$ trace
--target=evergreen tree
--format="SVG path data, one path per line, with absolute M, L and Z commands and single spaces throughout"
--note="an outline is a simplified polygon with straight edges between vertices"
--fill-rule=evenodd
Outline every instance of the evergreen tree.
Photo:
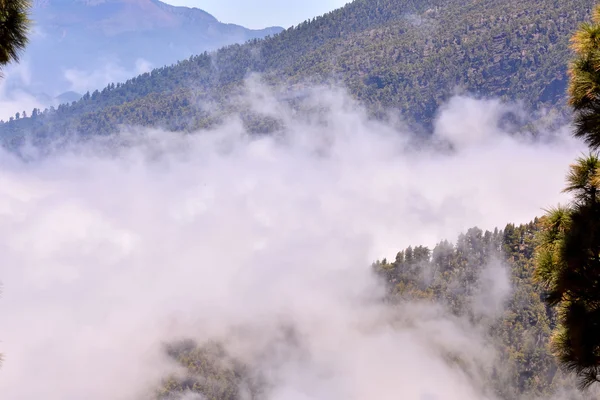
M 575 113 L 575 136 L 583 138 L 591 148 L 596 149 L 600 148 L 600 6 L 597 6 L 592 15 L 592 22 L 583 23 L 571 40 L 572 48 L 576 55 L 569 68 L 569 101 Z
M 4 65 L 10 62 L 19 60 L 19 54 L 24 48 L 28 41 L 28 33 L 30 22 L 28 18 L 28 14 L 30 6 L 29 0 L 0 0 L 0 66 Z
M 571 166 L 565 191 L 573 195 L 572 204 L 549 210 L 542 221 L 543 229 L 536 252 L 536 266 L 535 277 L 546 289 L 546 303 L 556 307 L 558 312 L 558 324 L 551 341 L 551 347 L 559 363 L 565 370 L 574 372 L 580 380 L 581 389 L 600 381 L 600 207 L 599 203 L 600 175 L 600 160 L 596 153 L 580 158 Z M 569 102 L 575 113 L 575 136 L 582 138 L 594 151 L 600 147 L 600 5 L 593 10 L 591 22 L 582 24 L 571 40 L 575 57 L 569 68 Z
M 600 222 L 600 206 L 599 202 L 600 184 L 600 161 L 597 155 L 593 154 L 579 159 L 571 168 L 567 180 L 568 184 L 565 190 L 573 195 L 573 202 L 568 206 L 551 209 L 542 220 L 543 228 L 536 254 L 536 278 L 546 289 L 546 302 L 558 309 L 558 324 L 551 341 L 551 347 L 560 364 L 565 370 L 575 372 L 580 379 L 580 385 L 583 389 L 596 382 L 600 382 Z

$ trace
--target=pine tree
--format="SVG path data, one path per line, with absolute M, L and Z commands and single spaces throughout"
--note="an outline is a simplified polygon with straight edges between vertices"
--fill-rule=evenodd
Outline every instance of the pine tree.
M 28 42 L 28 35 L 30 23 L 28 16 L 30 5 L 29 0 L 0 0 L 0 66 L 4 65 L 10 62 L 14 61 L 18 62 L 20 53 L 25 47 Z
M 543 227 L 536 253 L 536 264 L 535 277 L 546 288 L 546 304 L 557 307 L 558 315 L 558 324 L 551 341 L 552 350 L 563 368 L 576 374 L 580 380 L 581 389 L 600 381 L 600 172 L 600 159 L 596 153 L 580 158 L 571 166 L 565 191 L 573 195 L 572 204 L 549 210 L 541 222 Z M 600 5 L 593 10 L 592 22 L 582 24 L 571 40 L 575 56 L 569 68 L 569 102 L 574 112 L 575 136 L 583 139 L 593 151 L 600 148 Z
M 575 113 L 574 117 L 575 129 L 574 136 L 582 138 L 593 149 L 598 149 L 600 145 L 600 6 L 597 6 L 593 12 L 591 22 L 582 24 L 571 40 L 572 49 L 575 53 L 575 57 L 569 68 L 569 101 Z
M 543 228 L 536 254 L 536 266 L 535 277 L 546 288 L 546 302 L 558 309 L 558 325 L 551 341 L 552 349 L 560 364 L 566 370 L 576 373 L 580 381 L 581 388 L 585 388 L 596 382 L 600 382 L 600 187 L 600 160 L 596 154 L 592 154 L 587 157 L 580 158 L 571 167 L 565 190 L 573 195 L 573 201 L 570 205 L 551 209 L 542 220 Z

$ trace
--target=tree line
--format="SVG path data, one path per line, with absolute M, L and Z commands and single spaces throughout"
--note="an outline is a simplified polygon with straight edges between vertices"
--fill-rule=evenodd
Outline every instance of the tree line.
M 396 111 L 411 121 L 429 125 L 439 106 L 458 90 L 481 95 L 522 101 L 532 109 L 554 109 L 562 118 L 568 114 L 564 94 L 567 83 L 567 65 L 570 55 L 567 39 L 579 23 L 592 13 L 593 0 L 508 0 L 504 1 L 412 0 L 361 0 L 288 29 L 274 36 L 225 47 L 213 52 L 196 55 L 172 65 L 159 68 L 122 83 L 112 83 L 103 89 L 87 93 L 78 101 L 42 110 L 26 110 L 28 117 L 19 116 L 0 125 L 0 138 L 13 138 L 27 135 L 41 137 L 70 133 L 82 135 L 115 133 L 122 125 L 153 126 L 175 131 L 191 131 L 211 126 L 222 117 L 239 110 L 229 107 L 230 94 L 239 90 L 250 73 L 260 73 L 266 82 L 278 90 L 301 90 L 315 84 L 342 84 L 364 104 L 375 112 L 382 108 Z

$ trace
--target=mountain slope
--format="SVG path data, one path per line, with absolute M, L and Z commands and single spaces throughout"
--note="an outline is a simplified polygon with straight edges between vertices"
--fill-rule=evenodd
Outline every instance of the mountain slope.
M 550 335 L 556 324 L 556 311 L 545 306 L 543 287 L 533 279 L 535 239 L 540 231 L 540 220 L 518 226 L 509 223 L 503 230 L 485 231 L 475 227 L 460 235 L 455 244 L 444 240 L 432 248 L 417 246 L 400 250 L 393 261 L 379 260 L 372 265 L 373 271 L 387 286 L 387 303 L 397 307 L 409 303 L 414 307 L 425 304 L 436 304 L 448 312 L 480 327 L 482 336 L 498 353 L 491 366 L 472 365 L 467 361 L 461 362 L 459 354 L 448 358 L 449 365 L 462 370 L 466 376 L 477 376 L 479 384 L 490 389 L 490 398 L 505 399 L 540 399 L 547 398 L 592 399 L 597 397 L 597 391 L 577 393 L 574 378 L 560 371 L 549 346 Z M 236 358 L 229 353 L 227 343 L 217 341 L 197 342 L 191 338 L 165 346 L 165 353 L 186 369 L 187 373 L 183 378 L 174 376 L 164 379 L 158 393 L 158 399 L 171 399 L 188 392 L 199 393 L 207 398 L 222 399 L 241 399 L 248 392 L 253 399 L 269 398 L 268 378 L 260 375 L 261 368 Z M 293 332 L 293 325 L 287 329 Z
M 87 134 L 111 132 L 119 124 L 133 124 L 164 127 L 175 130 L 187 130 L 207 126 L 219 120 L 222 114 L 203 111 L 202 104 L 207 101 L 225 103 L 229 91 L 236 90 L 250 72 L 261 72 L 266 81 L 283 89 L 291 87 L 297 90 L 311 83 L 335 82 L 345 84 L 353 94 L 375 110 L 382 107 L 400 110 L 411 119 L 423 122 L 430 121 L 439 105 L 459 89 L 486 96 L 495 96 L 522 101 L 531 108 L 559 107 L 563 104 L 566 84 L 566 68 L 570 54 L 567 44 L 572 32 L 589 15 L 594 0 L 508 0 L 501 2 L 489 0 L 400 0 L 356 0 L 344 7 L 263 40 L 253 40 L 243 45 L 233 45 L 183 61 L 174 66 L 153 70 L 121 85 L 111 85 L 103 91 L 35 119 L 20 120 L 4 125 L 1 132 L 11 136 L 30 131 L 42 135 L 67 131 Z
M 575 386 L 572 377 L 561 373 L 551 352 L 549 341 L 552 330 L 556 324 L 555 310 L 548 308 L 543 301 L 544 289 L 533 278 L 536 237 L 540 231 L 540 224 L 538 219 L 532 222 L 518 226 L 509 223 L 503 230 L 485 231 L 475 227 L 460 235 L 455 245 L 443 240 L 432 249 L 422 246 L 412 247 L 399 251 L 394 261 L 380 260 L 373 265 L 375 271 L 388 285 L 391 301 L 402 303 L 408 300 L 416 300 L 441 304 L 455 314 L 485 326 L 489 337 L 499 351 L 500 355 L 491 371 L 487 371 L 489 383 L 498 399 L 550 398 L 563 391 L 573 390 Z M 502 300 L 498 300 L 498 286 L 503 279 L 508 278 L 511 289 Z M 589 392 L 573 398 L 594 398 L 594 392 Z M 494 272 L 493 281 L 489 281 L 491 271 Z
M 123 80 L 155 67 L 171 64 L 183 58 L 234 43 L 239 43 L 277 33 L 282 28 L 269 28 L 261 30 L 252 30 L 236 25 L 222 23 L 205 11 L 194 8 L 171 6 L 156 0 L 42 0 L 34 3 L 31 17 L 34 22 L 34 30 L 31 42 L 24 55 L 24 62 L 29 66 L 32 82 L 26 87 L 30 92 L 43 93 L 52 96 L 71 90 L 82 93 L 89 89 L 101 88 L 115 79 Z

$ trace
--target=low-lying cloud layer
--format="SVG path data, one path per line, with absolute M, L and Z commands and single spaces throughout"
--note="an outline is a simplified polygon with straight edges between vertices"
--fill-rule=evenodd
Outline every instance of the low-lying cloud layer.
M 445 146 L 409 146 L 413 135 L 368 119 L 356 104 L 338 92 L 321 92 L 314 101 L 329 110 L 317 119 L 301 117 L 264 95 L 249 97 L 255 107 L 286 121 L 286 134 L 250 138 L 236 119 L 216 130 L 186 136 L 150 130 L 82 144 L 27 163 L 7 153 L 0 154 L 0 278 L 4 284 L 0 304 L 0 350 L 6 355 L 0 374 L 0 392 L 5 399 L 92 400 L 137 399 L 175 367 L 164 356 L 160 343 L 176 338 L 227 338 L 232 354 L 250 362 L 269 347 L 269 356 L 254 364 L 270 383 L 268 398 L 286 400 L 315 399 L 491 399 L 484 377 L 494 361 L 494 352 L 477 328 L 449 316 L 442 309 L 412 303 L 393 310 L 378 301 L 383 291 L 368 269 L 374 258 L 389 257 L 408 244 L 433 244 L 440 239 L 454 239 L 462 230 L 476 225 L 486 230 L 512 222 L 527 222 L 564 198 L 559 195 L 568 165 L 584 147 L 570 139 L 566 131 L 537 143 L 504 133 L 498 122 L 505 107 L 501 103 L 459 97 L 452 100 L 438 118 L 432 143 L 451 142 L 454 150 L 435 150 Z M 493 298 L 486 297 L 479 312 L 495 315 L 507 291 L 501 266 L 493 265 L 484 271 Z M 300 345 L 277 345 L 282 325 L 294 326 Z M 467 367 L 459 369 L 448 361 L 448 354 L 461 358 Z

